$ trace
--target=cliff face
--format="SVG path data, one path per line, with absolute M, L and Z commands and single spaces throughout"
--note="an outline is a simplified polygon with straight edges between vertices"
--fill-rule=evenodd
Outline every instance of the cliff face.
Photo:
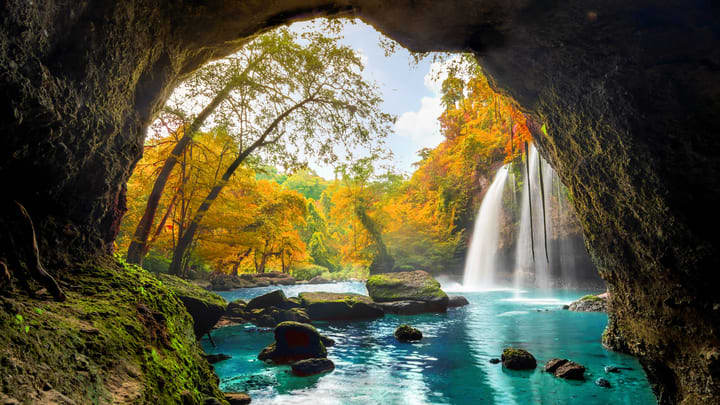
M 662 402 L 714 403 L 720 395 L 720 299 L 714 289 L 718 282 L 718 216 L 713 213 L 719 202 L 720 122 L 714 117 L 720 110 L 720 7 L 709 1 L 621 1 L 493 0 L 480 2 L 467 0 L 242 1 L 165 1 L 131 0 L 121 2 L 50 0 L 42 2 L 4 1 L 0 18 L 0 130 L 4 145 L 0 152 L 0 203 L 16 200 L 26 206 L 36 225 L 40 250 L 51 272 L 57 273 L 64 263 L 108 252 L 125 208 L 124 184 L 140 154 L 145 128 L 177 82 L 204 62 L 236 50 L 250 35 L 288 21 L 318 15 L 357 15 L 413 50 L 473 50 L 497 86 L 513 95 L 539 123 L 547 123 L 548 136 L 536 131 L 538 147 L 571 191 L 591 255 L 612 291 L 611 320 L 606 342 L 640 356 Z M 10 246 L 0 246 L 0 258 L 14 255 Z

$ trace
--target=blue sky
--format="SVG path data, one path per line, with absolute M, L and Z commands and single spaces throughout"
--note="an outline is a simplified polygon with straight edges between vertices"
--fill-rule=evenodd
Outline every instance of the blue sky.
M 431 68 L 437 69 L 441 64 L 434 64 L 427 58 L 417 64 L 413 63 L 409 52 L 402 47 L 398 47 L 395 53 L 386 57 L 384 51 L 379 44 L 380 34 L 372 27 L 358 20 L 355 24 L 346 23 L 342 33 L 344 37 L 343 42 L 359 52 L 365 62 L 365 77 L 378 83 L 384 99 L 383 108 L 385 112 L 396 115 L 398 119 L 392 134 L 386 142 L 394 155 L 393 164 L 397 170 L 410 174 L 413 170 L 412 163 L 419 161 L 417 151 L 423 148 L 437 146 L 443 139 L 440 133 L 437 118 L 441 112 L 438 83 L 434 82 L 429 75 Z M 324 177 L 329 179 L 334 177 L 332 167 L 311 163 L 311 167 Z M 313 22 L 293 24 L 293 29 L 299 29 Z

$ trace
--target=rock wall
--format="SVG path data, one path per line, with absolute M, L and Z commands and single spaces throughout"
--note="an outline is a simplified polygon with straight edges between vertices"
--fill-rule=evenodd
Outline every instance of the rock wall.
M 235 50 L 252 35 L 287 21 L 321 15 L 357 15 L 413 50 L 472 50 L 498 87 L 512 94 L 538 123 L 547 123 L 548 136 L 536 131 L 538 147 L 569 188 L 593 259 L 612 292 L 611 323 L 605 340 L 640 356 L 662 403 L 717 403 L 720 396 L 720 300 L 714 289 L 718 282 L 718 215 L 712 214 L 719 202 L 720 122 L 714 117 L 720 110 L 720 6 L 710 1 L 528 0 L 402 0 L 274 1 L 168 1 L 130 0 L 121 2 L 52 0 L 41 2 L 5 0 L 0 7 L 0 132 L 4 146 L 0 151 L 0 199 L 23 202 L 35 220 L 42 252 L 52 272 L 65 263 L 109 251 L 125 206 L 124 185 L 141 153 L 145 128 L 177 82 L 205 62 Z M 0 258 L 14 253 L 0 246 Z

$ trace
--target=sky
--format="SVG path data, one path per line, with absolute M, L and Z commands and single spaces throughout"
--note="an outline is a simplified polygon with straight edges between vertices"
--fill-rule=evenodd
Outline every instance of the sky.
M 414 171 L 413 163 L 420 161 L 417 153 L 420 149 L 436 147 L 443 139 L 437 119 L 441 113 L 440 94 L 441 83 L 433 80 L 431 70 L 441 69 L 443 65 L 437 62 L 433 63 L 427 58 L 416 64 L 408 51 L 399 46 L 391 56 L 385 56 L 385 51 L 379 44 L 381 34 L 372 27 L 358 20 L 355 24 L 345 23 L 342 33 L 344 38 L 342 42 L 356 50 L 365 64 L 364 77 L 378 83 L 384 100 L 382 107 L 383 111 L 397 116 L 397 121 L 390 136 L 387 140 L 387 145 L 393 153 L 393 165 L 396 170 L 410 175 Z M 310 166 L 321 176 L 330 179 L 334 177 L 333 167 L 311 162 Z M 312 22 L 295 24 L 290 28 L 300 30 Z

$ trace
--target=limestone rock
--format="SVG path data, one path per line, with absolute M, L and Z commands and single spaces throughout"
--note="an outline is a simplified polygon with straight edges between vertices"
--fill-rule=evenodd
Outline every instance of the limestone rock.
M 463 306 L 469 305 L 469 301 L 464 297 L 463 296 L 451 295 L 449 298 L 448 304 L 448 308 L 462 307 Z
M 207 291 L 196 285 L 172 275 L 162 274 L 158 277 L 180 300 L 193 318 L 195 336 L 199 338 L 211 330 L 226 311 L 227 304 L 224 299 L 216 294 Z
M 607 298 L 602 296 L 591 295 L 587 295 L 570 304 L 568 308 L 570 311 L 581 312 L 607 312 Z
M 417 341 L 421 340 L 423 336 L 421 331 L 408 325 L 404 324 L 401 325 L 395 330 L 394 335 L 397 340 L 401 342 L 406 342 Z
M 579 364 L 566 359 L 554 358 L 547 362 L 544 368 L 546 372 L 553 373 L 557 377 L 573 380 L 584 380 L 585 367 Z
M 330 360 L 326 358 L 313 358 L 296 362 L 291 365 L 292 374 L 298 376 L 309 376 L 332 371 L 335 367 L 334 363 Z
M 225 398 L 227 402 L 231 405 L 246 405 L 251 403 L 251 397 L 247 393 L 241 392 L 229 392 L 225 394 Z
M 306 292 L 299 293 L 299 297 L 311 320 L 348 320 L 375 319 L 384 316 L 384 312 L 367 296 L 351 293 Z
M 320 335 L 312 325 L 295 322 L 282 322 L 274 328 L 275 342 L 268 346 L 258 355 L 258 359 L 265 361 L 270 361 L 276 364 L 289 364 L 301 360 L 312 358 L 323 358 L 327 357 L 327 352 L 321 340 Z
M 429 312 L 445 312 L 448 306 L 448 297 L 446 293 L 440 289 L 440 284 L 428 273 L 421 270 L 410 272 L 402 272 L 378 274 L 371 276 L 368 280 L 366 284 L 370 297 L 376 302 L 415 301 L 422 301 L 428 304 Z
M 532 354 L 523 349 L 509 347 L 505 349 L 502 354 L 501 359 L 503 366 L 509 369 L 518 370 L 527 370 L 536 368 L 537 364 L 536 360 Z

